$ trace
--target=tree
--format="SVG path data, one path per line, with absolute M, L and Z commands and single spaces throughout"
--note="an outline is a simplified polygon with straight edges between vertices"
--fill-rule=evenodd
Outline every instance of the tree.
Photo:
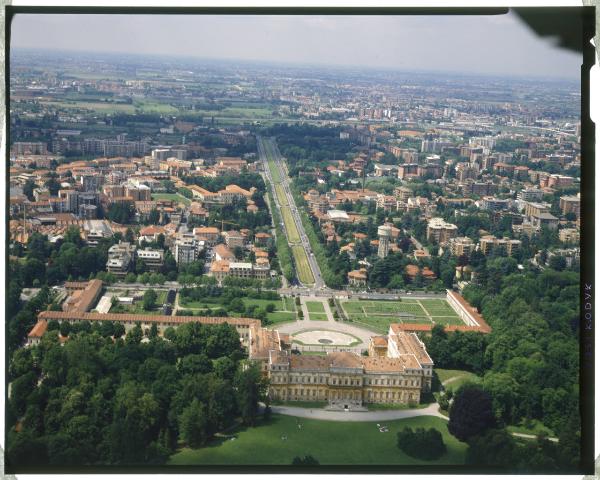
M 194 399 L 188 407 L 184 409 L 184 410 L 179 418 L 179 429 L 185 442 L 192 448 L 196 448 L 203 445 L 206 441 L 208 437 L 208 425 L 205 406 L 198 401 L 198 399 Z
M 49 192 L 52 196 L 56 196 L 57 195 L 60 188 L 60 183 L 53 177 L 51 178 L 45 182 L 44 187 L 48 188 Z
M 112 221 L 116 223 L 123 224 L 130 224 L 135 214 L 133 206 L 129 203 L 112 203 L 108 210 L 108 218 Z
M 143 296 L 143 306 L 144 310 L 149 311 L 153 310 L 154 309 L 156 305 L 157 295 L 155 291 L 151 289 L 147 289 L 149 290 L 146 290 Z
M 121 323 L 117 322 L 115 322 L 113 332 L 114 337 L 117 338 L 121 338 L 124 334 L 125 336 L 125 328 Z
M 153 209 L 152 209 L 148 217 L 148 223 L 151 225 L 158 225 L 160 220 L 160 212 L 155 208 Z
M 248 368 L 238 371 L 235 380 L 235 386 L 237 389 L 237 399 L 243 423 L 252 426 L 255 424 L 256 415 L 260 398 L 264 395 L 266 387 L 260 369 L 257 364 L 251 364 Z
M 473 436 L 478 435 L 495 426 L 495 419 L 492 407 L 492 400 L 489 394 L 483 390 L 480 386 L 473 384 L 464 384 L 458 391 L 450 408 L 448 428 L 449 432 L 461 441 L 466 441 Z
M 493 429 L 473 437 L 469 442 L 469 447 L 467 451 L 466 460 L 467 464 L 503 466 L 507 466 L 514 465 L 515 460 L 516 446 L 514 438 L 505 430 L 499 430 Z
M 27 180 L 24 185 L 23 188 L 23 193 L 30 201 L 34 201 L 33 191 L 36 187 L 36 183 L 31 180 Z
M 158 328 L 156 322 L 153 322 L 150 329 L 149 335 L 149 339 L 154 339 L 158 337 Z
M 558 271 L 562 271 L 566 269 L 567 265 L 566 259 L 563 257 L 558 255 L 554 255 L 549 259 L 549 264 L 550 268 L 551 268 Z
M 418 428 L 414 431 L 410 427 L 405 427 L 402 431 L 397 434 L 397 446 L 407 454 L 415 458 L 426 460 L 433 460 L 441 457 L 446 451 L 446 446 L 443 441 L 441 433 L 437 430 L 433 428 L 426 430 L 423 428 Z

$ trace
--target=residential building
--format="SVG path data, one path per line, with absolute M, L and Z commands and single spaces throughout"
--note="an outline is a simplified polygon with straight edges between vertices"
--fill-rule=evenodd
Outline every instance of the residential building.
M 137 250 L 136 254 L 138 259 L 142 260 L 148 269 L 155 272 L 160 270 L 164 264 L 164 253 L 162 250 L 152 249 L 147 248 L 143 250 Z
M 125 277 L 130 270 L 136 248 L 135 246 L 127 242 L 120 242 L 119 243 L 110 247 L 108 253 L 108 258 L 106 266 L 108 272 L 113 273 L 116 277 L 121 278 Z
M 512 256 L 521 245 L 521 241 L 507 238 L 498 239 L 492 235 L 488 235 L 480 238 L 479 246 L 481 252 L 485 255 L 489 255 L 494 249 L 498 249 L 502 254 L 506 254 L 508 256 Z
M 579 196 L 561 196 L 559 202 L 559 206 L 563 215 L 570 213 L 574 213 L 578 218 L 580 215 L 580 200 Z
M 350 286 L 361 287 L 366 285 L 367 279 L 367 270 L 364 268 L 360 268 L 359 270 L 355 270 L 348 272 L 347 276 L 348 282 Z
M 194 262 L 197 258 L 197 244 L 196 240 L 193 236 L 189 235 L 181 235 L 175 242 L 175 251 L 174 256 L 176 261 L 178 265 L 183 265 L 188 264 Z
M 457 237 L 449 240 L 448 245 L 450 249 L 451 254 L 456 257 L 464 256 L 469 256 L 474 251 L 475 247 L 475 243 L 468 237 Z
M 578 229 L 572 228 L 567 228 L 559 230 L 559 239 L 561 242 L 577 244 L 580 242 L 580 233 Z
M 439 217 L 435 217 L 429 220 L 427 228 L 427 237 L 428 241 L 432 241 L 441 244 L 445 243 L 452 238 L 456 237 L 458 229 L 456 225 L 447 222 Z

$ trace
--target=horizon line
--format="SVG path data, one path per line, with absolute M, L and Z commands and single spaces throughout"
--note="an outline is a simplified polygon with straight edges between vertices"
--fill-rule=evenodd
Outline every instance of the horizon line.
M 228 57 L 216 57 L 194 56 L 188 54 L 135 52 L 96 50 L 85 50 L 45 47 L 33 47 L 9 46 L 9 60 L 13 57 L 11 52 L 26 51 L 33 51 L 42 53 L 73 54 L 94 54 L 110 56 L 133 56 L 153 58 L 175 57 L 174 60 L 187 60 L 211 62 L 241 62 L 252 64 L 264 64 L 274 66 L 285 66 L 295 68 L 310 68 L 338 70 L 354 69 L 367 74 L 369 70 L 381 73 L 426 74 L 441 74 L 450 76 L 500 78 L 542 81 L 548 83 L 556 82 L 575 83 L 581 85 L 581 76 L 555 76 L 528 74 L 512 74 L 493 72 L 462 72 L 455 70 L 426 70 L 420 69 L 410 70 L 400 67 L 372 66 L 364 66 L 353 64 L 339 64 L 333 65 L 325 63 L 311 63 L 280 60 L 257 59 Z

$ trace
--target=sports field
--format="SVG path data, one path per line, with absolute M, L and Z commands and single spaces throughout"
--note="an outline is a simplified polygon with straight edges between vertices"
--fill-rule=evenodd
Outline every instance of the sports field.
M 437 465 L 464 464 L 467 444 L 460 442 L 448 432 L 446 421 L 437 417 L 425 416 L 393 421 L 378 422 L 388 427 L 388 432 L 380 432 L 376 422 L 346 422 L 324 421 L 279 415 L 273 415 L 269 421 L 260 421 L 256 427 L 241 427 L 199 449 L 184 448 L 169 459 L 169 465 L 290 465 L 295 456 L 313 455 L 321 465 Z M 397 433 L 405 427 L 418 428 L 434 428 L 441 432 L 447 451 L 441 458 L 434 461 L 424 461 L 408 456 L 397 447 Z
M 459 325 L 464 323 L 445 299 L 425 299 L 403 298 L 397 301 L 373 300 L 349 300 L 341 302 L 342 307 L 348 318 L 353 322 L 358 323 L 381 333 L 387 333 L 390 323 L 425 323 L 449 325 L 454 324 Z
M 304 284 L 314 284 L 314 277 L 311 270 L 306 253 L 303 247 L 299 245 L 295 245 L 291 247 L 291 249 L 294 257 L 298 279 Z
M 170 200 L 182 203 L 187 206 L 191 205 L 191 200 L 178 193 L 173 194 L 167 193 L 156 193 L 152 195 L 152 200 Z

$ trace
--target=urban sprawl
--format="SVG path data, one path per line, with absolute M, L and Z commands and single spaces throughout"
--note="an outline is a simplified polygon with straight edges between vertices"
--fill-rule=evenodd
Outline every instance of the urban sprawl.
M 455 338 L 492 344 L 508 328 L 496 319 L 502 309 L 484 297 L 496 295 L 512 305 L 506 277 L 525 290 L 542 278 L 555 300 L 562 299 L 559 288 L 573 288 L 572 279 L 558 276 L 578 271 L 580 227 L 580 133 L 578 85 L 499 79 L 359 72 L 297 71 L 290 67 L 253 67 L 214 63 L 203 65 L 64 57 L 61 62 L 27 51 L 15 54 L 11 63 L 8 336 L 9 353 L 40 348 L 48 341 L 64 348 L 81 332 L 96 331 L 116 342 L 139 331 L 141 344 L 161 339 L 177 343 L 176 330 L 187 324 L 233 326 L 246 354 L 244 361 L 257 365 L 267 383 L 267 402 L 321 402 L 331 411 L 365 411 L 375 404 L 416 407 L 435 389 L 434 367 L 469 370 L 470 361 L 441 352 L 440 342 Z M 565 404 L 571 405 L 564 384 L 540 386 L 539 405 L 513 415 L 494 402 L 508 425 L 527 415 L 558 430 L 562 410 L 544 389 L 563 389 Z M 507 358 L 495 374 L 515 376 L 515 393 L 528 381 Z M 529 298 L 541 314 L 571 315 L 573 305 L 557 307 Z M 472 368 L 486 383 L 497 351 L 488 347 L 484 363 Z M 532 339 L 519 347 L 526 357 L 545 356 Z M 569 318 L 549 325 L 567 336 Z

